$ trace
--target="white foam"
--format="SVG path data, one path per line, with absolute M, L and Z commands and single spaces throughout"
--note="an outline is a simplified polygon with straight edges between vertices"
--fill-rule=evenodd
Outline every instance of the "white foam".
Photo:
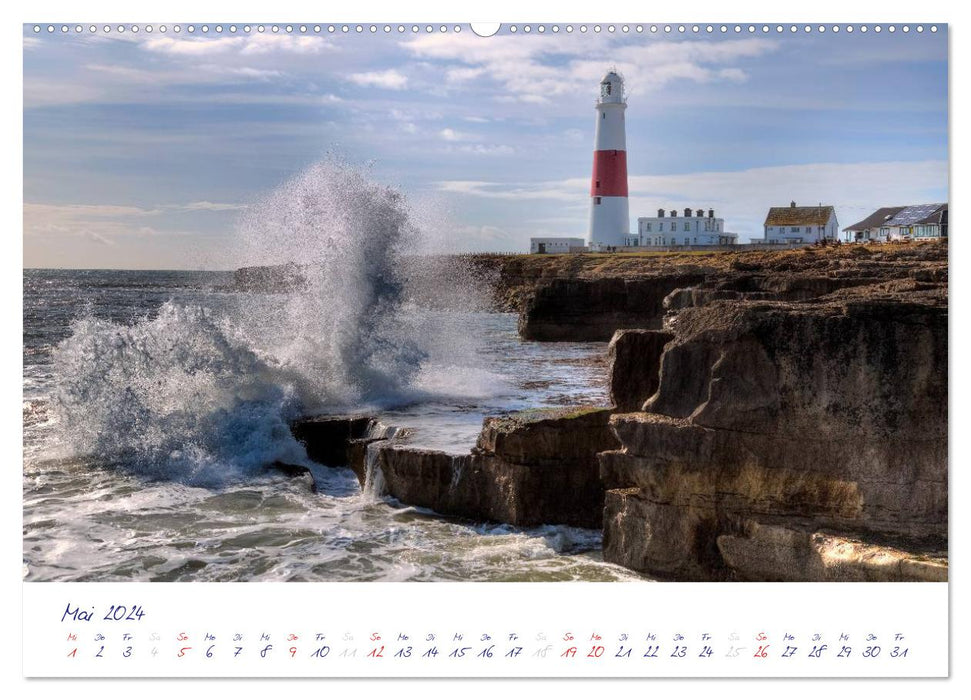
M 53 402 L 57 440 L 64 455 L 95 455 L 122 461 L 137 472 L 191 484 L 214 485 L 251 478 L 265 465 L 275 461 L 308 465 L 304 448 L 291 437 L 287 423 L 301 413 L 364 406 L 392 406 L 427 399 L 430 394 L 482 393 L 482 381 L 454 383 L 454 377 L 475 378 L 476 340 L 406 303 L 441 281 L 442 263 L 433 264 L 434 280 L 413 260 L 404 275 L 400 257 L 420 238 L 401 192 L 369 180 L 362 172 L 334 159 L 315 164 L 248 209 L 241 224 L 235 253 L 240 263 L 297 263 L 307 285 L 288 294 L 237 294 L 206 308 L 168 301 L 154 315 L 125 326 L 88 315 L 74 322 L 72 336 L 53 350 L 55 388 Z

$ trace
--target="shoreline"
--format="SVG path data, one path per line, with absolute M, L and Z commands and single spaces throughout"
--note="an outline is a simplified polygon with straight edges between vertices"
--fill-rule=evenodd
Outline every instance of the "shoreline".
M 533 417 L 525 413 L 485 419 L 477 447 L 463 457 L 387 443 L 358 452 L 351 461 L 362 484 L 377 470 L 392 497 L 449 515 L 510 522 L 594 522 L 602 514 L 605 559 L 648 575 L 681 580 L 910 581 L 947 579 L 947 243 L 785 252 L 781 254 L 747 253 L 712 270 L 690 269 L 649 276 L 647 289 L 628 278 L 555 278 L 536 288 L 520 310 L 520 335 L 532 340 L 588 340 L 610 327 L 611 407 Z M 596 415 L 597 429 L 578 445 L 578 417 Z M 576 491 L 587 497 L 592 505 L 578 506 Z M 539 318 L 556 332 L 537 332 Z M 890 345 L 891 358 L 873 352 Z M 567 502 L 564 512 L 548 504 Z
M 351 466 L 361 486 L 443 517 L 523 526 L 560 525 L 600 529 L 605 562 L 662 580 L 947 580 L 947 242 L 873 247 L 852 246 L 767 253 L 658 254 L 625 256 L 502 256 L 508 267 L 490 277 L 496 299 L 517 300 L 519 338 L 530 342 L 608 340 L 609 406 L 511 412 L 484 419 L 476 446 L 461 455 L 410 445 L 392 433 L 370 433 L 370 415 L 340 434 L 296 435 L 315 463 Z M 275 468 L 298 478 L 308 469 L 280 463 Z

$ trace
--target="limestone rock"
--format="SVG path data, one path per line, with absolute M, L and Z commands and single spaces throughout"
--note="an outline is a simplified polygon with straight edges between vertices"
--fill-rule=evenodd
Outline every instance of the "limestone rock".
M 374 420 L 373 416 L 361 415 L 340 416 L 330 415 L 322 415 L 303 418 L 293 421 L 290 426 L 293 436 L 305 446 L 309 460 L 328 466 L 347 466 L 351 463 L 348 448 L 351 441 L 365 437 Z
M 519 333 L 525 340 L 556 341 L 609 341 L 616 330 L 626 328 L 661 329 L 665 310 L 663 304 L 665 297 L 677 288 L 699 283 L 704 279 L 703 273 L 687 272 L 682 274 L 635 279 L 608 278 L 592 280 L 568 279 L 556 279 L 538 288 L 526 304 L 519 318 Z
M 316 481 L 312 472 L 309 468 L 303 465 L 295 465 L 277 461 L 265 466 L 266 470 L 281 474 L 291 479 L 300 479 L 304 481 L 311 492 L 316 494 L 317 490 Z
M 776 581 L 947 581 L 948 569 L 946 553 L 903 550 L 899 548 L 828 533 L 802 530 L 789 526 L 752 523 L 746 535 L 720 535 L 717 540 L 719 550 L 726 563 L 738 577 L 747 580 Z
M 610 400 L 619 412 L 625 412 L 638 410 L 658 390 L 660 363 L 665 345 L 674 338 L 673 334 L 661 331 L 639 330 L 619 330 L 614 335 L 608 347 L 608 358 L 610 381 Z
M 377 460 L 386 493 L 406 504 L 429 508 L 443 514 L 478 520 L 488 520 L 523 526 L 546 524 L 564 524 L 598 529 L 602 526 L 603 490 L 599 476 L 597 453 L 619 446 L 609 427 L 610 409 L 580 408 L 529 411 L 504 417 L 486 419 L 476 448 L 470 454 L 458 455 L 388 443 L 377 448 Z M 363 459 L 367 446 L 355 444 L 356 461 Z
M 853 578 L 934 577 L 933 567 L 905 557 L 889 571 L 871 552 L 845 570 L 828 563 L 836 548 L 805 544 L 812 533 L 825 531 L 844 538 L 886 542 L 904 551 L 947 548 L 947 304 L 940 289 L 845 289 L 811 303 L 720 301 L 681 311 L 661 358 L 657 392 L 644 404 L 644 412 L 614 415 L 610 422 L 623 448 L 599 455 L 606 494 L 604 559 L 657 575 L 697 579 L 743 576 L 771 580 L 793 575 L 799 580 L 846 580 Z M 776 530 L 763 523 L 761 539 L 751 537 L 752 522 L 782 523 Z M 624 369 L 614 366 L 613 376 L 624 377 Z

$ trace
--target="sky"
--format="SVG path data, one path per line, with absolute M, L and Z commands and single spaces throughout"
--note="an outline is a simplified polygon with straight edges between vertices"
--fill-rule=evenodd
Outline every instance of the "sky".
M 613 66 L 624 75 L 628 95 L 627 136 L 631 221 L 663 209 L 712 209 L 742 241 L 759 236 L 769 206 L 831 204 L 844 228 L 883 206 L 948 201 L 948 54 L 946 26 L 935 32 L 788 31 L 722 32 L 663 31 L 585 31 L 508 31 L 486 38 L 463 31 L 364 32 L 293 31 L 231 31 L 225 23 L 222 32 L 153 27 L 153 31 L 69 32 L 24 29 L 24 267 L 231 269 L 238 224 L 249 206 L 329 153 L 368 171 L 370 179 L 401 189 L 436 248 L 447 251 L 528 251 L 530 236 L 584 236 L 588 225 L 595 101 L 601 76 Z

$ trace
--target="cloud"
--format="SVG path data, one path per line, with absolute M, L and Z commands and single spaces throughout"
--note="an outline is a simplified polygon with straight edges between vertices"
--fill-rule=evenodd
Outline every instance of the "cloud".
M 395 69 L 389 69 L 384 71 L 357 73 L 353 73 L 348 78 L 357 85 L 383 88 L 393 90 L 400 90 L 406 88 L 409 81 L 407 77 Z
M 227 53 L 240 50 L 246 39 L 242 37 L 231 37 L 209 38 L 195 37 L 177 38 L 168 36 L 152 38 L 143 42 L 142 47 L 146 50 L 152 52 L 183 56 L 197 56 Z
M 231 76 L 236 76 L 263 81 L 268 80 L 282 78 L 285 74 L 281 71 L 277 70 L 261 69 L 242 66 L 238 67 L 208 66 L 213 72 Z
M 97 243 L 110 246 L 115 245 L 114 241 L 108 239 L 98 233 L 93 231 L 86 230 L 81 233 L 89 239 Z
M 456 89 L 471 83 L 478 87 L 488 80 L 498 84 L 505 93 L 497 96 L 503 100 L 538 104 L 579 94 L 589 94 L 608 66 L 614 66 L 626 77 L 628 90 L 634 93 L 660 90 L 673 81 L 684 80 L 699 83 L 723 81 L 737 83 L 746 80 L 748 76 L 744 69 L 733 64 L 774 51 L 779 47 L 775 39 L 749 38 L 733 40 L 653 40 L 647 43 L 625 44 L 604 36 L 562 38 L 501 36 L 483 40 L 471 40 L 463 36 L 434 34 L 421 36 L 406 42 L 404 47 L 419 58 L 446 62 L 445 81 Z M 577 40 L 585 42 L 582 48 L 574 45 Z
M 272 53 L 315 54 L 336 49 L 327 39 L 316 36 L 274 35 L 256 34 L 249 36 L 217 37 L 156 37 L 142 41 L 141 47 L 150 52 L 187 57 L 233 54 L 248 55 L 263 55 Z
M 104 90 L 97 86 L 86 85 L 75 81 L 64 81 L 57 79 L 32 78 L 24 81 L 23 93 L 24 109 L 36 107 L 54 106 L 94 101 L 100 99 L 104 96 Z
M 470 144 L 457 147 L 457 151 L 464 154 L 493 156 L 496 155 L 510 155 L 515 153 L 516 149 L 512 146 L 501 144 L 496 145 L 478 144 Z
M 579 192 L 574 180 L 530 183 L 505 183 L 465 180 L 453 180 L 436 182 L 438 190 L 449 193 L 491 199 L 522 201 L 531 200 L 545 200 L 576 201 L 583 191 Z M 584 181 L 588 192 L 590 182 Z
M 240 52 L 245 55 L 254 55 L 278 52 L 304 55 L 317 54 L 323 51 L 336 51 L 337 47 L 324 38 L 316 36 L 274 35 L 263 35 L 250 36 Z
M 455 68 L 451 69 L 446 72 L 446 80 L 453 83 L 464 82 L 478 78 L 486 73 L 485 67 L 477 67 L 475 68 Z
M 48 204 L 25 202 L 23 206 L 24 237 L 40 237 L 54 235 L 82 236 L 97 242 L 110 245 L 120 237 L 155 235 L 160 232 L 144 223 L 147 218 L 166 220 L 165 215 L 201 212 L 223 212 L 244 209 L 245 205 L 204 201 L 198 201 L 180 204 L 164 204 L 149 208 L 129 205 L 95 204 Z
M 184 211 L 229 211 L 245 209 L 247 205 L 227 203 L 217 203 L 206 201 L 198 201 L 186 204 L 178 205 L 163 205 L 163 208 Z
M 449 141 L 457 141 L 470 140 L 471 136 L 462 132 L 459 132 L 451 128 L 444 128 L 439 132 L 439 136 L 444 140 Z

